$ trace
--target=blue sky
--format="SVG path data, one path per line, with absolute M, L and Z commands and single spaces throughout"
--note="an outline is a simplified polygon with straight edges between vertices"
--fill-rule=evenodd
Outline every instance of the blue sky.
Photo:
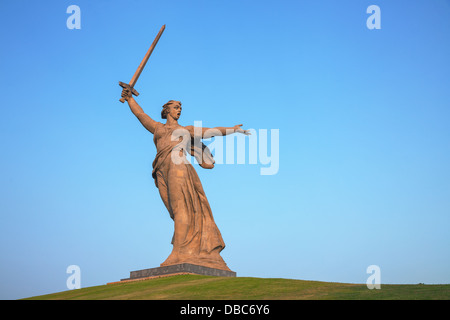
M 147 113 L 158 121 L 162 104 L 171 99 L 183 101 L 182 125 L 191 125 L 197 120 L 207 127 L 244 124 L 244 128 L 279 130 L 279 169 L 276 175 L 260 175 L 263 164 L 222 164 L 209 171 L 196 166 L 227 248 L 221 253 L 230 268 L 240 276 L 275 277 L 338 282 L 366 283 L 368 265 L 379 265 L 382 283 L 450 283 L 449 227 L 450 219 L 450 75 L 449 1 L 248 1 L 44 1 L 0 1 L 0 85 L 2 92 L 0 127 L 0 299 L 13 299 L 66 290 L 67 266 L 80 265 L 82 287 L 104 284 L 128 277 L 130 271 L 158 266 L 170 254 L 173 225 L 151 177 L 151 164 L 156 153 L 151 134 L 142 127 L 125 104 L 121 104 L 119 81 L 128 82 L 163 23 L 167 27 L 137 84 L 138 101 Z M 67 6 L 74 4 L 81 8 L 81 30 L 67 29 Z M 381 8 L 381 30 L 367 29 L 367 6 L 374 4 Z

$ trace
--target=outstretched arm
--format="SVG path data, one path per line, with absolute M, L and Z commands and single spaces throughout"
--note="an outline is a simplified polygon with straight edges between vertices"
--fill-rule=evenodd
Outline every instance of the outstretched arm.
M 157 123 L 158 122 L 154 120 L 149 116 L 147 115 L 135 100 L 132 95 L 130 91 L 127 89 L 123 89 L 122 93 L 122 97 L 124 97 L 127 101 L 130 108 L 132 112 L 138 119 L 145 128 L 152 133 L 154 134 Z
M 191 135 L 192 136 L 197 135 L 201 132 L 202 136 L 201 139 L 206 139 L 211 138 L 215 136 L 223 136 L 235 133 L 241 133 L 246 135 L 250 135 L 251 134 L 249 130 L 245 130 L 241 128 L 242 124 L 238 124 L 240 125 L 236 125 L 233 127 L 228 127 L 200 128 L 196 128 L 192 126 L 187 126 L 186 128 L 190 131 Z

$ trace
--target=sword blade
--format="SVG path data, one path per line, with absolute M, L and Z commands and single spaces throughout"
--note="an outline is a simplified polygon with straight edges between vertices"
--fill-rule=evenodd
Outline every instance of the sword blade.
M 134 87 L 138 79 L 148 60 L 154 49 L 160 38 L 162 34 L 165 29 L 165 25 L 163 25 L 157 35 L 140 64 L 132 78 L 129 84 L 131 86 L 129 87 Z
M 121 87 L 130 89 L 133 95 L 139 95 L 139 93 L 134 89 L 134 85 L 135 85 L 150 56 L 152 53 L 162 34 L 165 29 L 165 25 L 163 25 L 157 35 L 144 57 L 136 71 L 128 85 L 124 83 L 119 81 L 119 84 Z M 121 97 L 120 102 L 124 103 L 126 98 L 122 98 Z

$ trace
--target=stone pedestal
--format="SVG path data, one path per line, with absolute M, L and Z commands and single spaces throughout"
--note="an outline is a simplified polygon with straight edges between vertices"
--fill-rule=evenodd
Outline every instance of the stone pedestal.
M 236 272 L 218 269 L 187 263 L 181 263 L 183 264 L 178 264 L 146 269 L 134 271 L 130 271 L 130 278 L 122 279 L 120 280 L 123 281 L 136 280 L 138 279 L 151 277 L 166 276 L 178 274 L 193 274 L 213 276 L 226 277 L 236 277 Z

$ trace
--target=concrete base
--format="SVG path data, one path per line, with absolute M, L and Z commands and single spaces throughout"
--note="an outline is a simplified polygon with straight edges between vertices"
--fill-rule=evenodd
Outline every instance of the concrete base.
M 134 271 L 130 271 L 130 278 L 125 279 L 121 279 L 121 281 L 126 281 L 150 277 L 165 276 L 179 274 L 195 274 L 212 276 L 227 277 L 236 277 L 236 272 L 218 269 L 197 265 L 186 263 L 171 265 L 160 267 L 153 268 Z

